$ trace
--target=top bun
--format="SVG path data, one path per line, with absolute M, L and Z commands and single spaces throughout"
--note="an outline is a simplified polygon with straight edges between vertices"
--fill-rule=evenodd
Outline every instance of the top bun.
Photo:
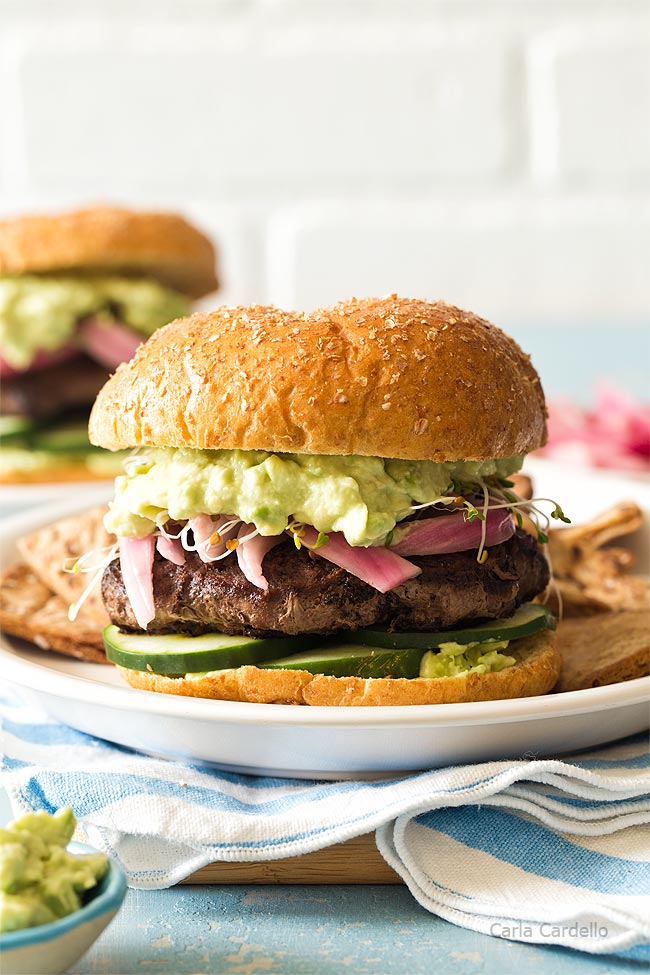
M 193 298 L 198 298 L 215 290 L 218 284 L 215 274 L 215 251 L 210 241 L 182 217 L 172 213 L 140 212 L 108 206 L 96 207 L 60 214 L 19 217 L 0 221 L 0 275 L 84 271 L 137 274 L 148 276 Z
M 100 392 L 90 418 L 90 441 L 111 450 L 141 446 L 260 449 L 267 451 L 370 456 L 441 461 L 497 459 L 531 451 L 546 442 L 545 403 L 540 381 L 529 359 L 512 339 L 483 319 L 444 303 L 404 299 L 394 295 L 381 299 L 353 300 L 303 315 L 260 306 L 218 309 L 174 322 L 157 331 L 138 351 L 130 363 L 122 364 Z

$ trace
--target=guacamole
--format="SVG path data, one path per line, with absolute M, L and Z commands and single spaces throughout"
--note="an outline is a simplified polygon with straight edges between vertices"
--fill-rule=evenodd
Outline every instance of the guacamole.
M 128 473 L 116 479 L 116 495 L 104 522 L 108 531 L 123 536 L 144 537 L 169 519 L 186 520 L 197 514 L 233 514 L 245 522 L 254 524 L 262 536 L 277 535 L 286 529 L 290 520 L 315 526 L 319 532 L 341 532 L 352 546 L 383 544 L 397 522 L 408 516 L 413 504 L 433 501 L 451 488 L 453 481 L 473 480 L 494 475 L 505 476 L 520 468 L 523 457 L 475 462 L 436 463 L 431 461 L 393 460 L 373 457 L 267 453 L 263 451 L 215 450 L 157 448 L 145 450 L 128 461 Z
M 490 640 L 482 642 L 472 642 L 465 645 L 451 642 L 442 644 L 437 650 L 425 652 L 420 665 L 420 677 L 431 678 L 462 676 L 472 673 L 481 674 L 500 671 L 512 666 L 517 662 L 514 657 L 501 653 L 509 644 L 508 640 Z
M 101 853 L 74 855 L 66 851 L 77 824 L 71 808 L 64 808 L 52 816 L 44 812 L 30 813 L 0 829 L 0 934 L 53 922 L 72 913 L 81 907 L 83 894 L 95 887 L 108 870 L 108 859 Z
M 187 297 L 153 280 L 112 275 L 96 275 L 82 276 L 58 275 L 25 275 L 0 277 L 0 345 L 4 359 L 15 369 L 28 368 L 37 351 L 55 351 L 73 337 L 80 319 L 93 314 L 112 315 L 146 337 L 163 325 L 190 312 L 190 302 Z

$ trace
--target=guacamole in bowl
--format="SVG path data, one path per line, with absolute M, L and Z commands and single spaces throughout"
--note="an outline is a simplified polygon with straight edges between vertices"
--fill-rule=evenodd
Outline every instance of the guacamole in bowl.
M 53 815 L 43 812 L 29 813 L 0 829 L 0 950 L 6 970 L 17 974 L 37 971 L 49 975 L 64 972 L 86 951 L 115 915 L 125 895 L 126 879 L 121 869 L 103 854 L 83 844 L 70 842 L 77 824 L 72 809 L 66 808 Z

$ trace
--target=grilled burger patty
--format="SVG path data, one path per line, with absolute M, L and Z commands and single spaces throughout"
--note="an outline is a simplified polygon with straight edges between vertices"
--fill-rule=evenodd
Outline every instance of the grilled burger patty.
M 106 380 L 107 370 L 86 356 L 79 357 L 35 372 L 28 372 L 3 380 L 0 392 L 0 411 L 1 415 L 26 416 L 35 420 L 45 420 L 52 419 L 70 410 L 90 406 Z
M 257 636 L 310 633 L 324 634 L 383 624 L 400 631 L 438 630 L 487 619 L 511 616 L 518 606 L 543 591 L 549 580 L 548 565 L 535 540 L 519 529 L 508 541 L 490 549 L 487 561 L 480 566 L 473 551 L 409 559 L 422 568 L 422 574 L 384 595 L 344 570 L 304 549 L 297 551 L 290 540 L 268 552 L 264 560 L 264 572 L 269 584 L 267 592 L 254 586 L 243 576 L 235 555 L 219 562 L 204 564 L 195 552 L 187 553 L 185 565 L 177 566 L 156 554 L 153 567 L 153 583 L 156 614 L 146 632 L 176 632 L 196 635 L 210 631 Z M 107 568 L 102 579 L 102 595 L 113 623 L 127 630 L 139 630 L 125 590 L 119 559 L 115 559 Z

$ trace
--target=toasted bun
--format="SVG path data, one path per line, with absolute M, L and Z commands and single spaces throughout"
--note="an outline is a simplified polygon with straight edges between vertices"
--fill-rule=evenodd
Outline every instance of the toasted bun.
M 557 681 L 562 667 L 553 632 L 545 631 L 539 634 L 513 642 L 507 651 L 519 661 L 510 668 L 499 672 L 430 679 L 336 677 L 316 675 L 300 670 L 269 670 L 246 666 L 191 679 L 169 677 L 118 667 L 127 682 L 138 689 L 183 696 L 255 703 L 274 703 L 319 706 L 384 706 L 461 703 L 532 696 L 548 693 Z
M 268 451 L 371 456 L 441 461 L 499 458 L 529 452 L 546 442 L 545 403 L 540 381 L 529 359 L 512 339 L 483 319 L 445 304 L 392 297 L 351 301 L 303 315 L 259 306 L 220 309 L 173 322 L 153 335 L 128 364 L 121 365 L 99 394 L 90 418 L 90 441 L 111 450 L 141 446 L 259 449 Z
M 111 473 L 106 470 L 96 470 L 81 461 L 77 463 L 61 463 L 56 454 L 52 454 L 52 464 L 45 464 L 33 469 L 23 468 L 25 469 L 0 470 L 0 485 L 31 484 L 51 484 L 56 483 L 106 480 L 111 478 Z
M 0 221 L 0 275 L 50 272 L 93 271 L 132 273 L 149 276 L 191 297 L 198 298 L 215 290 L 218 283 L 215 274 L 215 251 L 209 240 L 182 217 L 172 213 L 138 212 L 107 206 L 97 206 L 92 208 L 56 215 L 27 216 Z

